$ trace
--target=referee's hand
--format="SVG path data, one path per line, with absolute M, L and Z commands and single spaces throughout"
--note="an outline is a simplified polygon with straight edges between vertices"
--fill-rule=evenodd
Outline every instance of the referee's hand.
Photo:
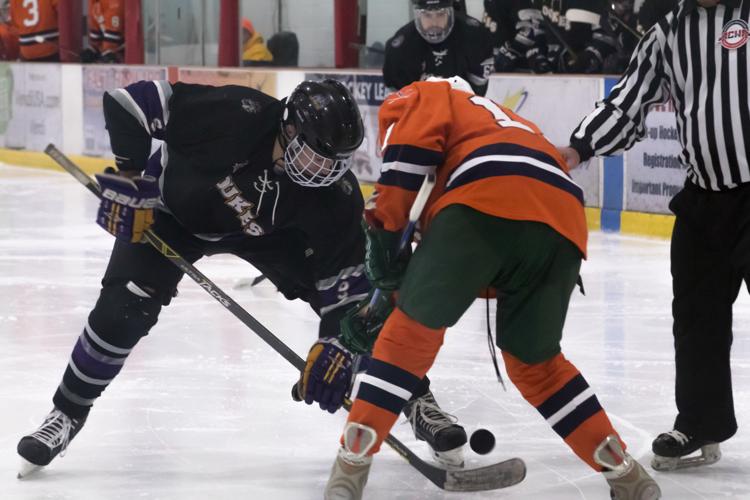
M 569 146 L 564 147 L 557 147 L 558 152 L 559 152 L 570 169 L 576 168 L 581 162 L 579 153 L 573 148 Z

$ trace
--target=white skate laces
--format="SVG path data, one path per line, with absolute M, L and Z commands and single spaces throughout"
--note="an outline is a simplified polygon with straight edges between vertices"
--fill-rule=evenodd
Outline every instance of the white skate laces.
M 457 424 L 458 418 L 446 412 L 440 408 L 430 392 L 411 402 L 407 417 L 415 434 L 418 439 L 425 439 L 428 443 L 431 455 L 442 466 L 449 469 L 456 469 L 464 467 L 463 444 L 457 442 L 458 446 L 451 449 L 441 449 L 437 437 L 441 431 L 448 429 Z M 429 438 L 423 435 L 429 433 Z
M 413 429 L 418 425 L 429 431 L 433 436 L 440 431 L 450 427 L 458 422 L 458 418 L 442 410 L 433 399 L 431 402 L 426 395 L 415 400 L 413 404 L 408 419 Z M 422 423 L 418 423 L 417 418 L 421 417 Z
M 688 436 L 681 432 L 677 430 L 672 430 L 665 433 L 667 434 L 674 438 L 680 445 L 684 445 L 688 443 L 690 439 Z
M 73 421 L 66 415 L 58 410 L 53 410 L 47 417 L 41 426 L 33 433 L 30 436 L 36 439 L 50 448 L 54 449 L 59 446 L 60 448 L 59 457 L 64 456 L 69 440 L 70 432 L 73 426 Z

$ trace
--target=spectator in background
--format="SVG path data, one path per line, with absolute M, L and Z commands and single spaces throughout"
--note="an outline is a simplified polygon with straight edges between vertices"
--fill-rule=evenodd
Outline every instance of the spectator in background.
M 81 62 L 86 63 L 100 62 L 105 63 L 122 63 L 124 59 L 124 0 L 89 0 L 88 7 L 88 39 L 90 47 L 85 48 L 81 54 Z
M 260 34 L 256 32 L 253 25 L 249 19 L 243 17 L 242 22 L 242 66 L 268 66 L 273 65 L 273 57 Z
M 288 67 L 294 67 L 298 66 L 299 52 L 299 43 L 295 33 L 288 31 L 280 31 L 271 36 L 268 41 L 267 46 L 273 57 L 273 62 L 275 66 Z
M 597 44 L 593 36 L 607 7 L 607 3 L 599 0 L 532 0 L 532 4 L 542 12 L 541 27 L 545 33 L 547 54 L 553 72 L 565 73 L 591 73 L 600 71 L 601 65 L 597 68 L 593 68 L 592 57 L 594 53 L 585 49 Z
M 447 77 L 458 76 L 468 81 L 477 94 L 485 95 L 488 85 L 488 77 L 494 70 L 494 62 L 492 56 L 492 38 L 489 32 L 478 20 L 464 14 L 455 12 L 454 0 L 412 0 L 414 11 L 414 21 L 402 26 L 386 44 L 383 74 L 386 86 L 397 89 L 431 76 Z
M 626 70 L 631 56 L 643 33 L 639 31 L 637 14 L 635 13 L 633 0 L 614 0 L 602 15 L 599 26 L 594 29 L 591 42 L 584 52 L 585 63 L 581 66 L 584 73 L 594 73 L 621 74 Z
M 638 18 L 638 23 L 640 32 L 644 33 L 676 7 L 680 0 L 645 0 L 637 12 Z
M 582 73 L 592 73 L 621 74 L 627 69 L 632 54 L 643 35 L 651 26 L 677 6 L 678 0 L 645 0 L 636 14 L 633 0 L 614 0 L 605 11 L 601 18 L 599 27 L 594 28 L 591 42 L 582 53 L 582 61 L 579 67 Z
M 59 42 L 57 0 L 10 0 L 10 15 L 12 23 L 18 32 L 20 49 L 20 59 L 24 61 L 59 61 Z
M 9 2 L 6 0 L 0 3 L 0 61 L 10 61 L 17 60 L 19 56 L 19 41 L 17 31 L 14 26 L 10 23 L 9 8 Z
M 547 73 L 551 71 L 552 67 L 547 55 L 546 39 L 542 27 L 542 12 L 533 6 L 531 0 L 484 0 L 484 23 L 493 35 L 494 41 L 494 56 L 495 72 L 510 72 L 520 70 L 529 70 L 535 73 Z

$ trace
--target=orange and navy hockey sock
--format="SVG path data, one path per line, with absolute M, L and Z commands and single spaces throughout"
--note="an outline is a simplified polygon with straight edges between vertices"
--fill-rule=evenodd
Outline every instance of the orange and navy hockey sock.
M 618 436 L 592 389 L 575 366 L 560 353 L 551 359 L 541 363 L 531 364 L 524 363 L 507 352 L 502 352 L 508 374 L 525 399 L 534 406 L 550 425 L 579 457 L 595 470 L 602 471 L 602 467 L 595 463 L 593 457 L 596 448 L 610 433 Z M 624 450 L 626 445 L 620 439 Z
M 442 344 L 445 328 L 437 329 L 428 328 L 412 319 L 397 308 L 386 321 L 374 346 L 372 356 L 366 373 L 360 379 L 360 385 L 348 421 L 363 424 L 373 428 L 377 433 L 378 439 L 369 454 L 377 452 L 403 408 L 431 366 Z

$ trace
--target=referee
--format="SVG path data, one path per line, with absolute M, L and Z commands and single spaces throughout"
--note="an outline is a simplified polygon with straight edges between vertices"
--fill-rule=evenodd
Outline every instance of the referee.
M 676 404 L 678 411 L 673 430 L 659 435 L 653 442 L 654 459 L 651 466 L 658 470 L 709 464 L 720 459 L 719 443 L 733 436 L 737 430 L 731 386 L 730 352 L 732 341 L 732 308 L 743 280 L 750 283 L 750 131 L 748 25 L 750 0 L 684 0 L 644 35 L 626 71 L 608 98 L 597 104 L 596 109 L 582 120 L 571 136 L 570 146 L 559 149 L 571 167 L 593 156 L 619 154 L 645 135 L 645 118 L 651 105 L 671 98 L 675 106 L 681 147 L 680 160 L 687 169 L 686 186 L 669 202 L 676 217 L 671 243 L 671 270 L 673 281 L 673 328 L 676 364 Z M 700 448 L 701 457 L 684 458 Z

